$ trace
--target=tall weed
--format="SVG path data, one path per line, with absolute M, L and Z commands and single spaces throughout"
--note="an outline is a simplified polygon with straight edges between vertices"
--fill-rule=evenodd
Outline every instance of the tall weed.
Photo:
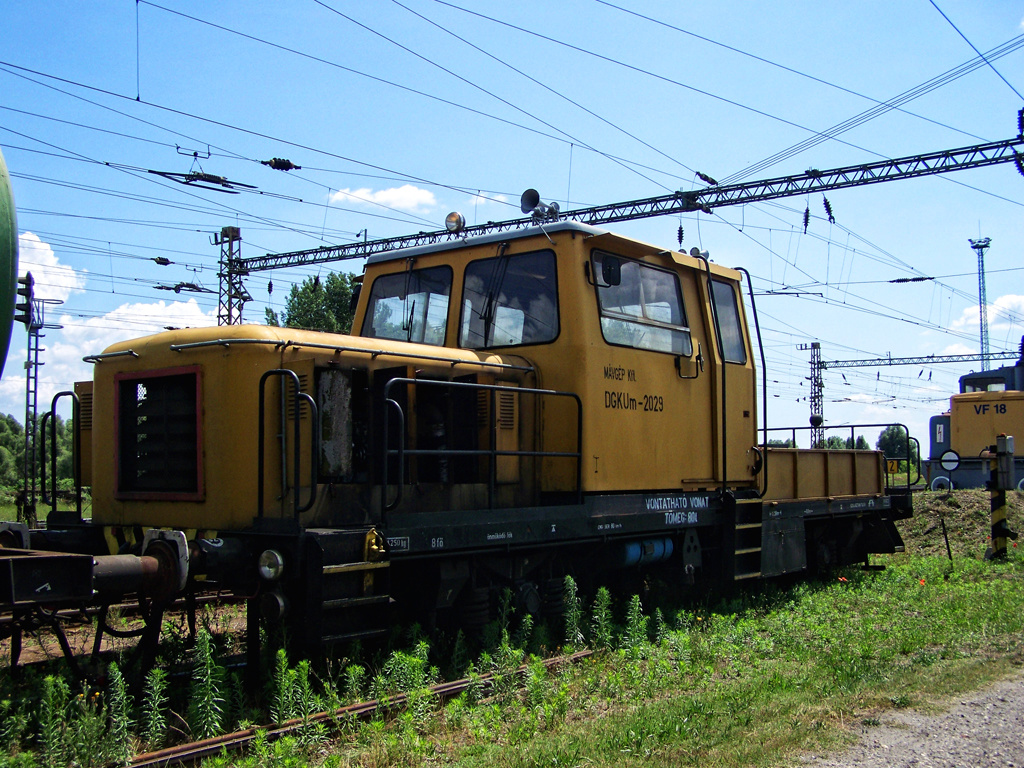
M 567 649 L 571 650 L 582 647 L 585 641 L 582 630 L 583 616 L 582 605 L 578 593 L 578 588 L 572 576 L 566 575 L 564 582 L 564 592 L 565 612 L 564 616 L 565 626 L 564 641 Z
M 141 710 L 142 739 L 147 748 L 154 750 L 162 746 L 165 740 L 168 725 L 166 707 L 169 699 L 166 692 L 168 684 L 166 671 L 155 667 L 146 674 L 143 692 L 143 700 Z
M 598 589 L 594 602 L 591 620 L 591 637 L 594 647 L 600 649 L 611 649 L 613 632 L 611 605 L 611 595 L 608 589 L 602 586 Z
M 66 735 L 70 689 L 62 677 L 46 676 L 43 682 L 43 690 L 38 718 L 39 724 L 39 755 L 41 764 L 47 768 L 54 768 L 67 764 L 69 756 Z
M 225 699 L 223 693 L 223 671 L 216 663 L 209 633 L 204 628 L 197 632 L 196 644 L 193 654 L 191 685 L 188 709 L 188 724 L 194 738 L 205 739 L 217 735 L 222 731 L 225 712 Z
M 643 614 L 642 606 L 639 596 L 634 594 L 630 600 L 627 611 L 625 627 L 620 639 L 620 646 L 630 657 L 635 659 L 643 656 L 649 641 L 647 631 L 649 619 Z
M 127 690 L 126 682 L 117 664 L 111 663 L 108 670 L 108 687 L 107 692 L 110 724 L 107 742 L 107 752 L 112 762 L 118 765 L 129 765 L 133 754 L 133 746 L 131 732 L 133 724 L 131 718 L 132 702 Z

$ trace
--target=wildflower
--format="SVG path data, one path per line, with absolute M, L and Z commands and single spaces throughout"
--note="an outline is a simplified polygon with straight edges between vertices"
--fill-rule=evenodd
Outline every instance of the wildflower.
M 922 586 L 925 585 L 925 580 L 926 579 L 922 578 L 920 579 L 920 583 Z

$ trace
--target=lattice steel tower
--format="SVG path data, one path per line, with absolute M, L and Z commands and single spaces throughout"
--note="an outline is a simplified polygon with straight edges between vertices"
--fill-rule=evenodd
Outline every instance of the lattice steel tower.
M 825 445 L 823 421 L 823 367 L 819 342 L 813 342 L 809 345 L 805 344 L 798 345 L 798 349 L 811 351 L 810 401 L 811 448 L 819 448 Z
M 218 325 L 242 324 L 242 311 L 245 304 L 252 298 L 246 289 L 242 278 L 245 273 L 239 269 L 241 235 L 239 227 L 223 227 L 219 235 L 214 235 L 213 244 L 221 246 L 219 282 Z
M 981 352 L 983 370 L 988 370 L 990 363 L 990 354 L 987 309 L 987 300 L 983 257 L 991 242 L 989 237 L 977 239 L 969 239 L 970 246 L 976 251 L 978 259 L 979 297 L 980 332 Z

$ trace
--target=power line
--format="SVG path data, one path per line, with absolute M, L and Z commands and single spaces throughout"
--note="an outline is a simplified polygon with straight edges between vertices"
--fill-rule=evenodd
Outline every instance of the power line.
M 666 28 L 781 70 L 871 102 L 885 106 L 885 102 L 810 74 L 715 40 L 634 10 L 622 7 L 605 0 L 595 0 L 595 2 Z M 959 133 L 979 141 L 985 141 L 983 137 L 898 107 L 893 105 L 894 110 L 910 116 Z
M 931 4 L 959 35 L 992 70 L 1017 96 L 1023 102 L 1024 98 L 1017 89 L 1012 86 L 1001 73 L 996 70 L 989 59 L 977 49 L 974 45 L 952 21 L 939 7 L 933 0 L 928 0 Z
M 347 20 L 351 23 L 403 50 L 430 65 L 455 78 L 464 84 L 485 94 L 516 111 L 533 119 L 545 126 L 561 134 L 574 143 L 579 145 L 612 160 L 612 158 L 589 144 L 510 101 L 500 96 L 467 78 L 442 65 L 428 57 L 423 55 L 327 4 L 324 0 L 313 0 L 313 2 Z M 623 163 L 613 160 L 623 168 L 637 174 L 651 183 L 664 188 L 661 184 Z
M 964 63 L 950 70 L 896 96 L 889 100 L 856 115 L 826 130 L 808 138 L 759 162 L 745 168 L 724 179 L 722 183 L 729 183 L 761 171 L 823 142 L 862 124 L 892 109 L 897 105 L 907 103 L 943 86 L 983 66 L 984 57 Z M 1024 46 L 1024 33 L 990 51 L 990 56 L 1003 56 Z M 885 157 L 878 152 L 870 152 L 879 157 Z
M 697 171 L 599 114 L 511 64 L 504 59 L 494 55 L 440 24 L 407 7 L 397 0 L 390 1 L 447 34 L 469 46 L 503 66 L 515 72 L 540 87 L 564 100 L 621 133 L 655 152 L 671 162 L 679 165 L 692 173 L 697 173 Z

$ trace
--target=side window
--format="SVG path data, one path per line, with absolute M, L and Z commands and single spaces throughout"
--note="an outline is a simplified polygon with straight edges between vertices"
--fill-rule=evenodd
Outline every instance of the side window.
M 383 338 L 437 345 L 444 345 L 447 317 L 452 278 L 451 267 L 436 267 L 381 276 L 373 281 L 361 335 L 370 338 Z
M 735 290 L 733 284 L 712 279 L 712 297 L 715 306 L 717 321 L 717 330 L 720 350 L 726 362 L 744 364 L 747 360 L 743 337 L 743 330 L 740 319 Z
M 462 317 L 459 345 L 466 348 L 489 348 L 544 343 L 556 339 L 559 331 L 555 257 L 551 250 L 476 260 L 466 266 L 462 302 Z
M 692 344 L 681 295 L 678 277 L 674 272 L 596 250 L 591 253 L 596 280 L 602 333 L 605 340 L 612 344 L 688 356 L 692 353 Z
M 203 492 L 200 376 L 198 366 L 139 374 L 123 373 L 115 375 L 117 390 L 117 452 L 118 482 L 115 497 L 120 498 L 155 498 L 202 499 Z

